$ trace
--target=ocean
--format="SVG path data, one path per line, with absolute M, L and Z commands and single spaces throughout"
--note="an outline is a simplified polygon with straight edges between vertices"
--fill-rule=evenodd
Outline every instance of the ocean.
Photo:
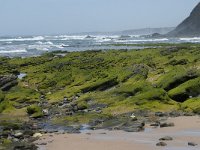
M 38 36 L 4 37 L 0 37 L 0 56 L 18 57 L 22 57 L 37 56 L 42 54 L 42 53 L 60 50 L 61 51 L 69 51 L 69 52 L 73 51 L 96 50 L 122 49 L 137 49 L 142 48 L 144 47 L 132 46 L 126 46 L 126 44 L 138 44 L 161 43 L 200 43 L 200 37 L 188 38 L 146 38 L 143 36 L 134 35 L 128 36 L 123 36 L 117 35 L 113 36 L 105 35 L 97 35 L 93 36 L 83 35 L 78 36 L 76 35 L 59 35 L 57 36 Z M 122 46 L 114 46 L 114 44 L 125 44 Z

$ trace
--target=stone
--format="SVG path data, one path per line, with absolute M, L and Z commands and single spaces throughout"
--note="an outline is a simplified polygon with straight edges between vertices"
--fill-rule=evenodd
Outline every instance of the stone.
M 42 111 L 44 116 L 48 116 L 49 114 L 49 113 L 48 109 L 43 109 Z
M 157 146 L 166 146 L 168 145 L 164 142 L 160 142 L 155 145 Z
M 10 74 L 12 75 L 0 75 L 0 89 L 3 91 L 7 91 L 12 87 L 17 85 L 18 84 L 17 80 L 17 76 Z
M 23 143 L 17 143 L 13 148 L 13 150 L 37 150 L 38 148 L 35 144 Z
M 167 113 L 159 112 L 155 112 L 155 116 L 162 117 L 168 116 L 167 115 Z
M 165 136 L 165 137 L 158 139 L 161 141 L 169 141 L 173 140 L 173 138 L 169 136 Z
M 199 145 L 193 142 L 188 142 L 188 146 L 196 146 Z
M 174 123 L 161 123 L 160 126 L 161 128 L 166 127 L 171 127 L 175 126 Z
M 37 145 L 42 145 L 40 146 L 44 145 L 47 145 L 47 143 L 42 142 L 44 143 L 37 143 Z
M 153 127 L 157 127 L 161 124 L 159 123 L 155 122 L 157 123 L 153 123 L 149 125 Z
M 119 128 L 127 132 L 139 132 L 144 130 L 145 123 L 143 122 L 135 122 L 137 123 L 133 123 L 131 126 L 129 123 L 124 125 L 125 126 L 123 126 Z
M 15 139 L 16 138 L 20 138 L 23 137 L 23 133 L 22 132 L 18 132 L 14 134 Z
M 137 121 L 138 120 L 136 116 L 135 117 L 134 113 L 130 116 L 132 122 L 133 121 Z
M 42 134 L 40 133 L 36 133 L 32 135 L 34 136 L 32 137 L 37 138 L 42 137 Z

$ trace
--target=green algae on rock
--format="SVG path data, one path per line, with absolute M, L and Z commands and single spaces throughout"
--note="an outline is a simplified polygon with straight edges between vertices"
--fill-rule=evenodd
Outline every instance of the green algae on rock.
M 98 113 L 106 115 L 113 115 L 136 111 L 137 110 L 164 111 L 183 110 L 187 106 L 181 107 L 183 101 L 185 104 L 192 99 L 198 98 L 200 93 L 199 89 L 200 63 L 199 44 L 161 44 L 161 47 L 149 48 L 141 50 L 118 50 L 100 51 L 66 52 L 63 56 L 58 55 L 60 52 L 47 53 L 37 57 L 21 58 L 0 58 L 2 61 L 0 71 L 2 75 L 18 75 L 20 71 L 26 73 L 27 76 L 20 80 L 17 80 L 18 84 L 5 91 L 0 91 L 0 103 L 1 113 L 17 113 L 21 114 L 27 110 L 34 106 L 37 111 L 32 114 L 34 117 L 42 116 L 43 109 L 55 110 L 58 114 L 59 110 L 54 108 L 57 106 L 62 107 L 63 115 L 70 114 L 82 113 L 83 116 L 91 113 Z M 65 106 L 65 104 L 60 104 L 65 98 L 68 101 L 70 106 Z M 199 110 L 195 108 L 195 112 Z

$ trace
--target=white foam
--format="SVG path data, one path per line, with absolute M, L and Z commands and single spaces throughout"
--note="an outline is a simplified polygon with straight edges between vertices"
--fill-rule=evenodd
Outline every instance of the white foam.
M 41 45 L 55 45 L 51 42 L 49 41 L 45 42 L 40 41 L 36 42 L 36 44 Z
M 85 39 L 85 36 L 72 36 L 66 35 L 63 35 L 59 36 L 54 36 L 60 40 L 81 40 Z
M 131 42 L 129 43 L 134 42 L 162 42 L 170 40 L 166 38 L 162 38 L 164 39 L 142 39 L 128 40 L 114 40 L 115 42 L 124 43 L 128 43 Z
M 44 40 L 44 37 L 40 36 L 35 36 L 37 37 L 27 38 L 22 38 L 22 37 L 7 39 L 0 39 L 1 42 L 6 42 L 19 41 L 35 41 Z
M 178 39 L 182 41 L 195 42 L 200 42 L 200 37 L 194 37 L 192 38 L 180 38 Z
M 2 54 L 9 53 L 24 53 L 28 52 L 24 49 L 20 49 L 22 50 L 1 50 L 3 51 L 0 50 L 1 55 Z
M 49 45 L 28 45 L 28 47 L 26 48 L 31 49 L 35 49 L 41 51 L 48 51 L 50 49 L 47 49 L 52 47 Z
M 8 44 L 12 44 L 11 40 L 10 42 L 5 42 Z
M 99 35 L 95 37 L 95 41 L 100 42 L 100 43 L 103 42 L 108 42 L 114 40 L 112 39 L 116 39 L 120 37 L 118 36 L 111 36 L 103 35 Z

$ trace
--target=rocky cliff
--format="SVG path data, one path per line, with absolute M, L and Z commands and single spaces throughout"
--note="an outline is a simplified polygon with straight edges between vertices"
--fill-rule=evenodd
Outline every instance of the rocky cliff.
M 188 18 L 187 18 L 172 31 L 167 34 L 168 36 L 179 37 L 187 37 L 200 36 L 200 3 L 198 3 L 198 4 L 193 10 Z

